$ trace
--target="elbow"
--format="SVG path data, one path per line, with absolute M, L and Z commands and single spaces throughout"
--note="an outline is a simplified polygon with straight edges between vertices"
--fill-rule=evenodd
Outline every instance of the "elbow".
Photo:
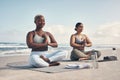
M 28 48 L 32 48 L 32 46 L 27 44 Z
M 89 45 L 92 46 L 92 45 L 93 44 Z
M 54 48 L 58 47 L 58 45 L 55 45 L 51 47 L 56 47 Z
M 33 48 L 30 46 L 28 46 L 28 48 Z
M 50 45 L 53 47 L 58 47 L 58 44 L 53 44 L 55 45 Z
M 58 47 L 57 41 L 55 47 Z
M 58 44 L 57 44 L 53 47 L 58 47 Z
M 57 47 L 58 47 L 58 45 L 54 46 Z
M 74 47 L 74 44 L 72 43 L 69 44 L 71 45 L 69 46 Z
M 71 43 L 70 45 L 72 47 L 73 47 Z
M 92 43 L 90 43 L 90 46 L 92 46 Z
M 90 47 L 92 46 L 92 43 L 91 43 L 87 46 Z

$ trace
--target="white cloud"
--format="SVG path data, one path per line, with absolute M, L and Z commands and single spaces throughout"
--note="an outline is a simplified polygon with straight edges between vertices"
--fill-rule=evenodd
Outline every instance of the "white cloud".
M 95 43 L 108 44 L 120 44 L 120 22 L 113 22 L 115 23 L 110 23 L 103 25 L 100 26 L 94 34 L 93 33 L 92 39 L 94 42 Z
M 70 41 L 70 38 L 72 34 L 76 33 L 77 32 L 73 29 L 76 28 L 74 26 L 70 26 L 58 25 L 46 25 L 44 28 L 45 30 L 51 32 L 52 33 L 59 44 L 63 43 L 64 44 L 65 43 L 69 45 Z M 83 33 L 87 35 L 87 36 L 91 35 L 91 32 L 89 28 L 88 30 L 85 26 L 83 32 Z
M 0 34 L 1 39 L 0 37 L 0 42 L 18 42 L 25 43 L 26 39 L 26 35 L 27 33 L 23 31 L 16 30 L 12 30 L 12 29 L 8 31 L 1 31 Z
M 90 38 L 94 45 L 95 44 L 120 44 L 120 22 L 114 22 L 116 23 L 111 23 L 102 25 L 99 27 L 98 28 L 95 32 L 95 30 L 90 28 L 90 29 L 87 27 L 84 28 L 83 33 L 84 33 Z M 46 25 L 44 28 L 44 30 L 48 31 L 52 33 L 56 40 L 59 44 L 64 43 L 65 43 L 69 44 L 70 40 L 70 39 L 71 34 L 74 34 L 75 33 L 74 26 L 70 26 L 58 25 Z M 25 42 L 26 38 L 26 35 L 28 31 L 22 30 L 24 31 L 15 30 L 12 30 L 8 31 L 1 31 L 0 33 L 0 37 L 1 35 L 0 41 L 17 42 Z
M 98 28 L 96 31 L 93 29 L 89 29 L 86 27 L 84 27 L 83 33 L 84 33 L 90 38 L 94 45 L 95 44 L 119 44 L 120 42 L 120 23 L 118 22 L 114 23 L 111 23 L 103 25 L 102 25 L 99 27 Z M 61 25 L 48 25 L 50 26 L 45 26 L 45 30 L 51 32 L 54 36 L 58 43 L 65 43 L 69 44 L 70 40 L 71 33 L 72 34 L 76 33 L 75 32 L 74 27 Z
M 67 26 L 61 25 L 49 25 L 51 26 L 47 26 L 46 25 L 45 30 L 51 32 L 52 33 L 59 44 L 64 43 L 69 43 L 71 34 L 75 33 L 74 32 L 74 27 Z

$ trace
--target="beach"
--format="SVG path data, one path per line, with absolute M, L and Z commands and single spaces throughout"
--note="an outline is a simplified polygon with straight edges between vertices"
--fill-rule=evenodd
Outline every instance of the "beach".
M 8 66 L 6 66 L 10 63 L 14 63 L 18 62 L 19 65 L 19 62 L 23 62 L 23 61 L 27 62 L 29 57 L 29 55 L 24 55 L 8 56 L 0 57 L 0 80 L 39 80 L 37 79 L 44 80 L 114 80 L 112 79 L 117 80 L 119 80 L 120 78 L 119 79 L 120 73 L 120 63 L 119 58 L 120 60 L 120 53 L 119 55 L 120 50 L 119 47 L 116 51 L 115 49 L 116 53 L 115 51 L 114 54 L 112 49 L 101 50 L 102 55 L 99 59 L 99 60 L 103 59 L 104 56 L 117 56 L 118 61 L 112 61 L 98 62 L 99 66 L 97 69 L 90 68 L 88 69 L 82 69 L 69 71 L 63 72 L 52 73 L 48 73 L 37 71 L 36 71 L 29 69 L 25 68 L 27 69 L 17 68 L 12 68 Z M 67 62 L 62 61 L 61 64 L 62 65 L 66 65 L 70 63 L 76 63 L 71 61 Z M 78 62 L 81 63 L 81 61 Z

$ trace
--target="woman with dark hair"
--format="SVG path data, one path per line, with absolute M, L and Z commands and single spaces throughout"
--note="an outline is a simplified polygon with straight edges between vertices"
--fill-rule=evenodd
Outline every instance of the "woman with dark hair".
M 75 29 L 76 33 L 71 35 L 70 41 L 70 45 L 74 48 L 73 49 L 71 53 L 70 59 L 73 61 L 80 60 L 85 60 L 90 59 L 91 53 L 93 51 L 85 51 L 85 47 L 91 47 L 92 45 L 92 43 L 88 37 L 84 34 L 82 34 L 83 28 L 84 27 L 82 23 L 80 22 L 79 22 L 75 25 Z M 101 54 L 99 51 L 96 51 L 98 56 L 98 58 Z

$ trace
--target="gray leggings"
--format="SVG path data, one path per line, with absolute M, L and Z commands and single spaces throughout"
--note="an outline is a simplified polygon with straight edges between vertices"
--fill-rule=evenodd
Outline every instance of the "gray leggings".
M 91 54 L 92 53 L 92 49 L 91 51 L 85 51 L 81 50 L 81 51 L 77 49 L 73 49 L 71 53 L 70 59 L 73 61 L 76 61 L 80 59 L 78 58 L 86 58 L 88 54 Z M 96 50 L 94 51 L 97 52 L 97 56 L 100 57 L 101 56 L 101 52 Z

